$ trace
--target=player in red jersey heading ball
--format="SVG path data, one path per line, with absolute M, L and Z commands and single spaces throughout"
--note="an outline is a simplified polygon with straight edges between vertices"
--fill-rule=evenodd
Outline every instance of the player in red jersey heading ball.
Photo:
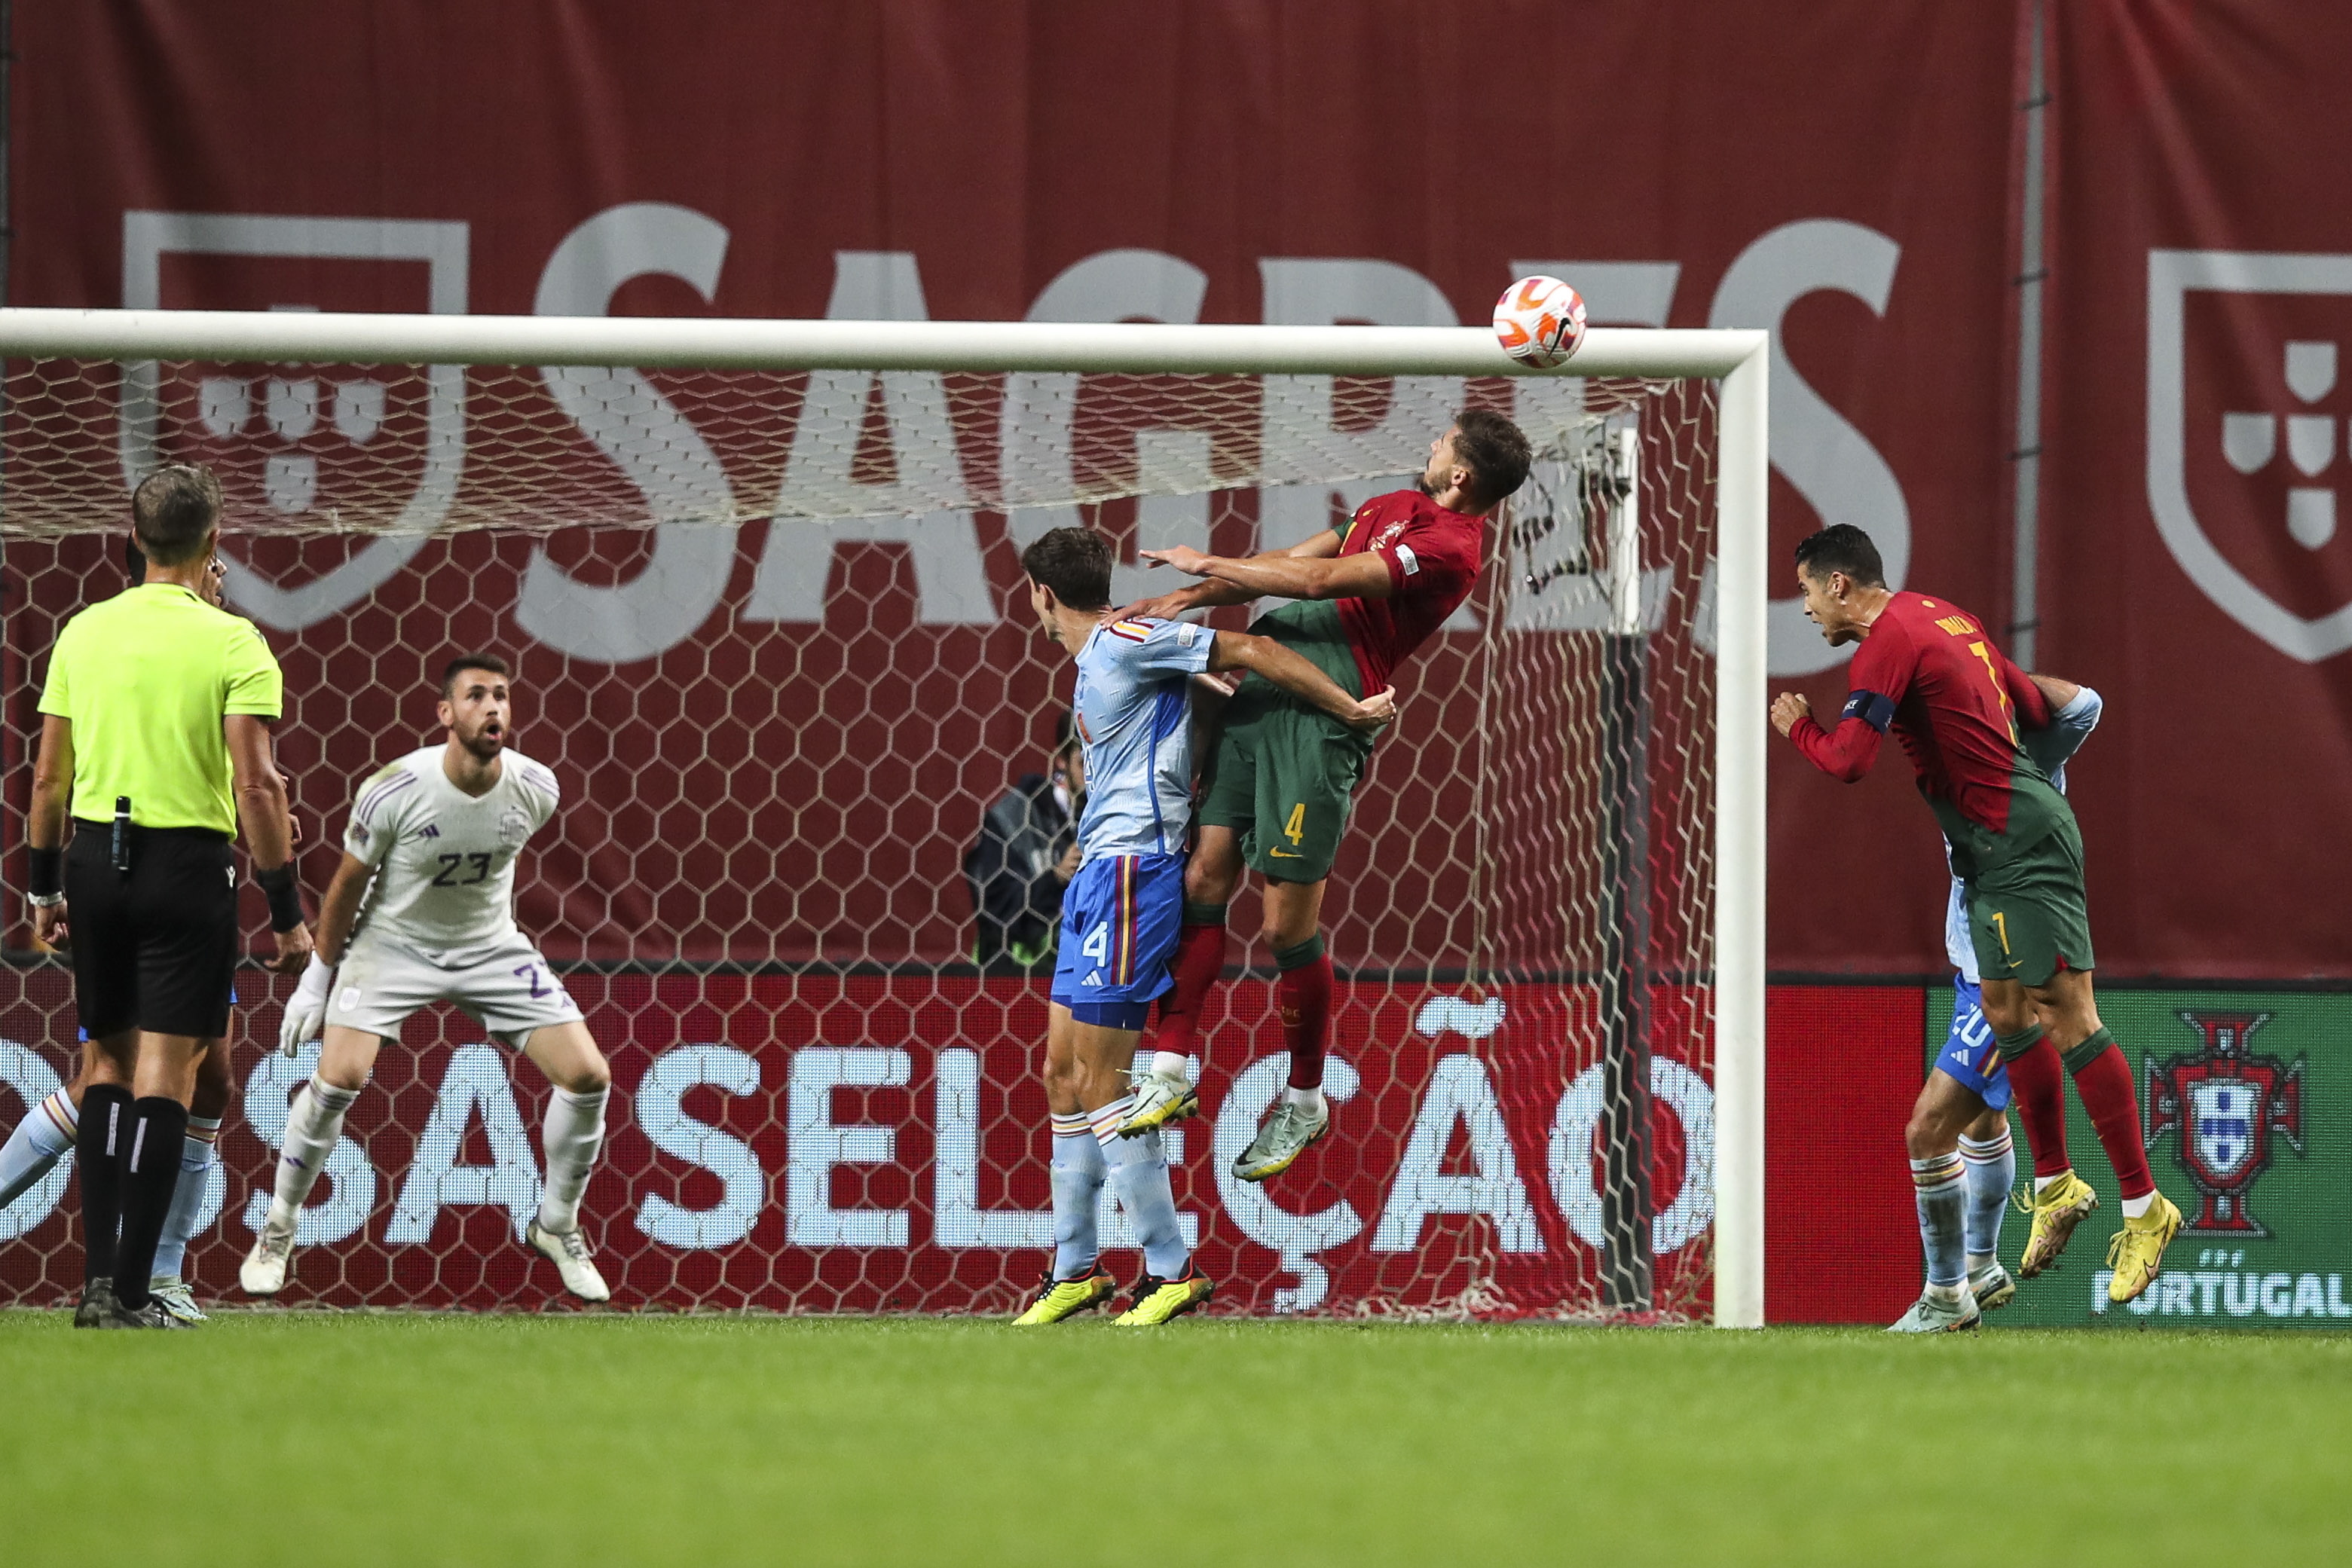
M 2130 1067 L 2095 1009 L 2081 839 L 2071 807 L 2018 743 L 2019 726 L 2042 730 L 2052 721 L 2043 693 L 1992 644 L 1977 617 L 1946 601 L 1885 587 L 1878 550 L 1862 529 L 1841 524 L 1810 536 L 1796 548 L 1797 574 L 1808 613 L 1833 645 L 1857 642 L 1848 700 L 1833 731 L 1817 724 L 1803 695 L 1782 693 L 1771 706 L 1774 727 L 1825 773 L 1852 783 L 1867 772 L 1889 727 L 1914 763 L 1918 789 L 1940 823 L 1968 895 L 1970 926 L 1983 979 L 1982 1001 L 2035 1155 L 2035 1205 L 2021 1272 L 2032 1277 L 2052 1263 L 2097 1197 L 2067 1164 L 2063 1084 L 2069 1071 L 2117 1176 L 2126 1222 L 2109 1247 L 2110 1301 L 2129 1301 L 2147 1289 L 2181 1222 L 2179 1211 L 2156 1189 L 2146 1157 Z
M 1203 766 L 1198 840 L 1187 866 L 1174 990 L 1162 1000 L 1152 1071 L 1138 1078 L 1136 1110 L 1123 1130 L 1139 1132 L 1192 1113 L 1196 1103 L 1182 1067 L 1197 1039 L 1201 1005 L 1224 967 L 1226 908 L 1246 864 L 1265 877 L 1263 931 L 1280 971 L 1275 990 L 1291 1063 L 1287 1088 L 1233 1169 L 1239 1179 L 1259 1182 L 1286 1169 L 1330 1126 L 1321 1086 L 1335 977 L 1319 930 L 1319 908 L 1350 804 L 1373 742 L 1253 675 L 1233 694 Z M 1500 413 L 1466 408 L 1436 441 L 1417 486 L 1365 502 L 1342 528 L 1326 529 L 1288 550 L 1231 560 L 1184 549 L 1143 551 L 1145 559 L 1203 579 L 1129 612 L 1160 617 L 1272 595 L 1295 600 L 1258 619 L 1251 630 L 1297 649 L 1354 696 L 1389 688 L 1393 672 L 1469 597 L 1484 558 L 1484 522 L 1526 479 L 1532 455 L 1524 434 Z

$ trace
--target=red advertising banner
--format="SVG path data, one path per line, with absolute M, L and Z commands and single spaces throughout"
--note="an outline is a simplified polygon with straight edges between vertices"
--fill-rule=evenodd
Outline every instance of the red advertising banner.
M 2042 664 L 2109 694 L 2105 723 L 2072 779 L 2084 829 L 2100 968 L 2114 975 L 2284 978 L 2347 974 L 2347 947 L 2330 922 L 2311 917 L 2338 904 L 2344 858 L 2331 831 L 2352 783 L 2352 539 L 2340 526 L 2352 399 L 2352 213 L 2343 160 L 2322 154 L 2352 133 L 2339 67 L 2352 51 L 2352 16 L 2340 8 L 2256 1 L 2095 0 L 2046 8 L 2051 18 L 2053 291 L 2048 340 Z
M 568 982 L 615 1066 L 606 1146 L 583 1218 L 620 1305 L 825 1311 L 1012 1312 L 1050 1258 L 1042 983 L 966 977 L 582 974 Z M 1588 1312 L 1602 1245 L 1600 1040 L 1591 988 L 1341 987 L 1327 1089 L 1335 1104 L 1335 1134 L 1279 1184 L 1248 1186 L 1227 1173 L 1281 1087 L 1287 1064 L 1263 980 L 1234 985 L 1199 1079 L 1204 1113 L 1168 1140 L 1186 1235 L 1224 1311 L 1548 1317 Z M 383 1056 L 304 1214 L 289 1305 L 533 1306 L 560 1292 L 517 1237 L 541 1197 L 537 1126 L 547 1090 L 535 1072 L 448 1009 L 432 1010 Z M 1709 1309 L 1714 1100 L 1689 1048 L 1653 1059 L 1652 1233 L 1659 1310 L 1702 1319 Z M 263 1216 L 288 1102 L 314 1064 L 246 1047 L 237 1051 L 243 1114 L 225 1131 L 190 1269 L 209 1294 L 225 1289 Z M 44 1304 L 79 1285 L 64 1169 L 0 1215 L 0 1297 Z M 48 968 L 0 1017 L 0 1073 L 12 1122 L 69 1075 L 70 1014 L 65 975 Z M 1689 995 L 1662 988 L 1651 999 L 1660 1040 L 1692 1040 Z M 1112 1268 L 1139 1269 L 1121 1221 L 1107 1206 L 1102 1239 Z M 275 1036 L 274 1007 L 242 1013 L 247 1040 Z
M 1050 1255 L 1045 1101 L 1037 1072 L 1045 1012 L 1042 985 L 977 978 L 580 975 L 569 984 L 615 1063 L 607 1145 L 582 1212 L 618 1305 L 802 1311 L 1013 1311 Z M 1335 1133 L 1279 1183 L 1254 1187 L 1225 1174 L 1280 1086 L 1286 1061 L 1260 980 L 1235 983 L 1199 1078 L 1204 1113 L 1169 1142 L 1179 1207 L 1222 1311 L 1503 1316 L 1587 1311 L 1602 1241 L 1600 1043 L 1590 992 L 1506 986 L 1471 1000 L 1452 988 L 1341 987 L 1332 1062 Z M 553 1273 L 516 1239 L 541 1195 L 537 1126 L 547 1092 L 536 1071 L 439 1009 L 383 1053 L 306 1213 L 288 1304 L 520 1307 L 558 1298 Z M 1901 1159 L 1901 1122 L 1917 1086 L 1923 998 L 1917 988 L 1774 988 L 1769 1298 L 1774 1322 L 1853 1322 L 1892 1317 L 1916 1286 L 1917 1249 Z M 1714 1097 L 1687 1049 L 1654 1059 L 1653 1239 L 1660 1309 L 1703 1319 L 1709 1304 Z M 295 1061 L 250 1043 L 275 1034 L 274 1008 L 248 1009 L 236 1058 L 244 1105 L 225 1129 L 188 1268 L 203 1292 L 225 1294 L 267 1208 L 276 1140 L 316 1051 Z M 79 1286 L 67 1165 L 0 1214 L 0 1299 L 46 1305 Z M 0 1019 L 0 1114 L 13 1121 L 68 1076 L 69 1003 L 64 973 L 47 969 Z M 1686 1029 L 1689 998 L 1663 988 L 1652 999 L 1662 1041 Z M 1107 1209 L 1104 1243 L 1116 1270 L 1134 1263 L 1118 1220 Z

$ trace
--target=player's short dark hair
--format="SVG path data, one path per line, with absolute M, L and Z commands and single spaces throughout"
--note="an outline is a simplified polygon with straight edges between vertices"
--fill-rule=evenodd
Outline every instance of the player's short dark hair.
M 196 465 L 176 464 L 162 466 L 146 476 L 133 492 L 132 511 L 136 542 L 147 559 L 160 566 L 177 567 L 194 559 L 220 519 L 226 505 L 221 486 L 210 470 Z
M 1834 524 L 1808 536 L 1795 547 L 1794 558 L 1800 569 L 1817 580 L 1825 580 L 1832 572 L 1843 572 L 1853 583 L 1866 587 L 1885 587 L 1884 565 L 1878 549 L 1865 531 L 1851 524 Z
M 474 670 L 510 679 L 512 672 L 507 662 L 501 656 L 487 652 L 479 652 L 458 655 L 445 665 L 440 685 L 440 695 L 443 700 L 452 700 L 458 675 L 467 671 Z
M 1032 542 L 1021 554 L 1024 571 L 1033 580 L 1051 590 L 1063 604 L 1076 611 L 1097 611 L 1109 608 L 1113 558 L 1109 544 L 1102 536 L 1082 527 L 1066 527 L 1052 529 Z
M 1471 471 L 1473 493 L 1482 505 L 1490 507 L 1513 495 L 1525 483 L 1533 459 L 1529 442 L 1511 419 L 1489 408 L 1474 407 L 1462 410 L 1455 418 L 1454 455 Z

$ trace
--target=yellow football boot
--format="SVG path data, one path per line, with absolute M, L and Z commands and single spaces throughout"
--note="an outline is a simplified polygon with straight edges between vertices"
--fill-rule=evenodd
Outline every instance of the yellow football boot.
M 1183 1276 L 1171 1280 L 1161 1280 L 1147 1275 L 1136 1286 L 1130 1309 L 1113 1321 L 1125 1326 L 1159 1326 L 1178 1316 L 1196 1311 L 1210 1299 L 1213 1291 L 1213 1282 L 1189 1265 Z
M 2178 1208 L 2159 1192 L 2155 1195 L 2147 1212 L 2137 1218 L 2126 1218 L 2124 1228 L 2112 1237 L 2106 1260 L 2113 1272 L 2108 1290 L 2109 1301 L 2121 1304 L 2137 1298 L 2158 1273 L 2165 1249 L 2183 1227 L 2183 1218 Z
M 2100 1201 L 2091 1186 L 2070 1169 L 2035 1195 L 2029 1205 L 2021 1198 L 2020 1207 L 2032 1216 L 2031 1228 L 2018 1272 L 2021 1278 L 2033 1278 L 2055 1263 L 2077 1226 Z
M 1013 1320 L 1013 1326 L 1039 1326 L 1059 1322 L 1076 1314 L 1100 1307 L 1115 1294 L 1118 1286 L 1110 1274 L 1097 1267 L 1086 1275 L 1068 1281 L 1055 1281 L 1049 1271 L 1030 1306 Z

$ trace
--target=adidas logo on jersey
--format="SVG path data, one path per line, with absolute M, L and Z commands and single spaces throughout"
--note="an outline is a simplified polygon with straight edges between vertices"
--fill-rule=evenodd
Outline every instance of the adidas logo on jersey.
M 432 823 L 426 823 L 413 835 L 415 840 L 436 839 L 440 836 L 436 825 Z
M 1099 988 L 1104 985 L 1099 969 L 1090 972 L 1083 983 L 1088 987 Z

